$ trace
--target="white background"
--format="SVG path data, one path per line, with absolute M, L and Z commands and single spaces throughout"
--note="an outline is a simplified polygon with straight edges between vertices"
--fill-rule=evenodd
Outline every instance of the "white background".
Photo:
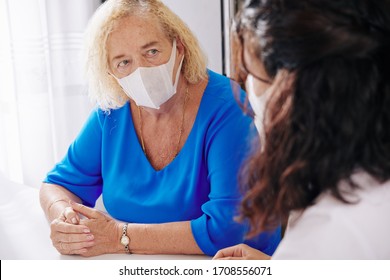
M 190 28 L 195 34 L 199 41 L 201 46 L 208 56 L 209 62 L 208 67 L 212 70 L 222 74 L 222 34 L 221 11 L 221 2 L 217 0 L 161 0 L 184 21 L 185 21 Z

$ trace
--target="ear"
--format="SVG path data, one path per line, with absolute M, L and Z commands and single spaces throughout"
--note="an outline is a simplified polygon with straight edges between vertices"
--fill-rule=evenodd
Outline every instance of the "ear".
M 273 85 L 277 85 L 281 90 L 292 90 L 293 88 L 296 77 L 296 74 L 285 69 L 280 69 L 282 70 L 278 70 L 274 80 Z
M 181 38 L 177 37 L 176 38 L 176 45 L 177 51 L 180 55 L 184 55 L 185 47 L 181 40 Z

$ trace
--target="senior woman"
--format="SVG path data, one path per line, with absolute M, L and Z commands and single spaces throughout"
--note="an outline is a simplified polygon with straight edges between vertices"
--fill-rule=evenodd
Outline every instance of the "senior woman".
M 313 0 L 288 1 L 280 0 L 247 0 L 239 17 L 236 32 L 241 52 L 242 78 L 246 78 L 249 100 L 256 115 L 257 127 L 266 133 L 261 148 L 252 157 L 247 167 L 248 172 L 242 183 L 248 189 L 242 205 L 242 217 L 250 220 L 253 233 L 274 227 L 281 217 L 290 217 L 286 232 L 272 259 L 390 259 L 390 242 L 384 242 L 390 229 L 390 107 L 390 58 L 389 53 L 390 39 L 390 0 L 345 0 L 335 1 Z M 219 251 L 214 259 L 267 259 L 271 256 L 245 245 L 238 245 Z
M 60 253 L 88 256 L 110 253 L 166 254 L 214 254 L 221 248 L 243 242 L 248 225 L 235 223 L 234 218 L 240 197 L 236 177 L 251 136 L 251 119 L 244 115 L 235 101 L 229 79 L 206 69 L 205 59 L 194 36 L 185 24 L 160 1 L 152 0 L 109 0 L 102 5 L 91 19 L 87 33 L 87 70 L 90 86 L 90 93 L 99 106 L 92 113 L 65 156 L 47 175 L 40 192 L 41 204 L 51 224 L 51 237 L 53 244 Z M 259 235 L 251 244 L 271 254 L 280 240 L 280 231 L 276 230 Z M 101 194 L 109 216 L 91 208 Z

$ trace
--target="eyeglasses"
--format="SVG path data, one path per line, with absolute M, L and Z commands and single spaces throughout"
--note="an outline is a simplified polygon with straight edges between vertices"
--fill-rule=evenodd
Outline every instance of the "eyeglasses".
M 252 75 L 256 79 L 261 82 L 269 85 L 272 84 L 272 80 L 267 79 L 253 73 L 249 71 L 244 59 L 244 42 L 243 33 L 238 27 L 232 36 L 232 62 L 231 75 L 230 79 L 234 81 L 233 86 L 233 91 L 235 95 L 239 105 L 243 111 L 247 114 L 252 117 L 255 115 L 249 103 L 247 94 L 243 99 L 240 88 L 245 91 L 245 85 L 248 75 Z
M 242 56 L 241 63 L 239 67 L 240 67 L 240 74 L 241 78 L 245 84 L 246 78 L 247 80 L 248 75 L 252 75 L 253 77 L 261 82 L 268 84 L 272 84 L 272 81 L 261 77 L 249 71 L 247 67 L 242 53 Z M 242 52 L 243 54 L 243 51 Z
M 237 74 L 233 78 L 235 81 L 239 83 L 242 88 L 245 89 L 245 83 L 247 78 L 249 74 L 259 81 L 268 84 L 272 84 L 272 81 L 268 79 L 261 77 L 253 72 L 249 71 L 244 58 L 244 39 L 242 34 L 238 33 L 236 38 L 238 39 L 238 43 L 236 40 L 236 49 L 237 47 L 238 51 L 236 51 L 235 56 L 233 59 L 233 64 L 236 63 L 235 70 L 232 72 Z

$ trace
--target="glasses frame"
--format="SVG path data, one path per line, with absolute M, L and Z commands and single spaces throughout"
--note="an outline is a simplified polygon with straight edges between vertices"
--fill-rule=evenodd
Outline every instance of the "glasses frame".
M 233 63 L 233 67 L 236 68 L 236 72 L 238 72 L 237 79 L 238 77 L 238 82 L 244 89 L 245 87 L 245 83 L 248 75 L 252 75 L 255 79 L 266 84 L 272 84 L 272 80 L 261 77 L 249 71 L 244 58 L 244 40 L 242 32 L 238 32 L 240 33 L 236 33 L 237 35 L 239 46 L 235 46 L 240 48 L 239 49 L 238 60 L 236 56 L 234 63 Z M 238 66 L 234 64 L 238 64 L 236 63 L 240 64 Z

